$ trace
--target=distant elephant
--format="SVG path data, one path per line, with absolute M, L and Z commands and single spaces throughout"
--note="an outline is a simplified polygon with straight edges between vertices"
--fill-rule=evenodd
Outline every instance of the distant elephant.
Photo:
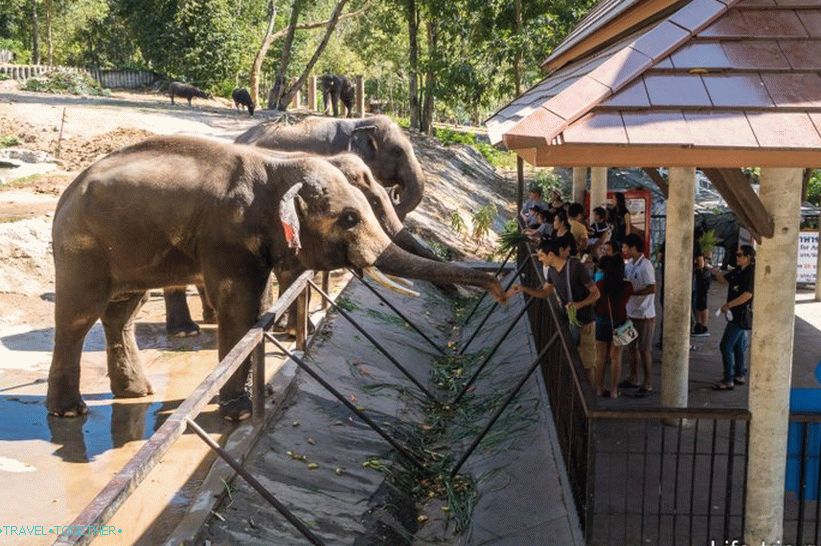
M 339 113 L 339 109 L 338 105 L 340 100 L 346 110 L 345 117 L 352 117 L 356 93 L 353 83 L 346 76 L 328 74 L 319 77 L 319 81 L 320 89 L 323 99 L 324 108 L 323 113 L 327 115 L 332 105 L 333 116 L 338 117 Z
M 232 99 L 237 110 L 240 111 L 240 105 L 245 106 L 250 116 L 254 116 L 255 104 L 248 90 L 243 88 L 237 88 L 232 91 Z
M 436 255 L 420 243 L 405 227 L 396 214 L 390 197 L 385 189 L 373 177 L 371 171 L 361 158 L 351 152 L 323 158 L 340 170 L 352 185 L 362 191 L 371 207 L 380 225 L 392 241 L 404 250 L 425 258 L 440 261 Z M 199 327 L 192 319 L 185 292 L 185 287 L 166 287 L 164 291 L 166 310 L 166 330 L 170 335 L 179 336 L 196 335 L 199 331 Z M 216 323 L 216 313 L 210 303 L 202 286 L 198 286 L 203 308 L 203 321 L 207 323 Z M 282 152 L 265 150 L 266 155 L 279 159 L 293 159 L 310 157 L 306 152 Z M 274 269 L 281 290 L 288 288 L 277 268 Z M 293 330 L 294 318 L 293 313 L 289 316 L 289 329 Z M 295 277 L 305 269 L 301 269 Z
M 69 185 L 58 202 L 52 230 L 55 271 L 55 341 L 46 402 L 49 413 L 67 418 L 88 412 L 79 390 L 81 352 L 85 335 L 99 317 L 106 334 L 108 371 L 113 394 L 119 397 L 141 397 L 153 392 L 140 366 L 133 324 L 149 288 L 202 283 L 218 314 L 218 357 L 222 359 L 259 317 L 260 303 L 273 267 L 288 263 L 322 271 L 352 266 L 385 281 L 383 273 L 438 282 L 484 287 L 500 300 L 504 298 L 499 282 L 491 275 L 410 255 L 392 243 L 379 225 L 363 194 L 348 183 L 338 169 L 320 158 L 274 160 L 252 149 L 191 137 L 156 137 L 113 153 L 90 166 Z M 244 388 L 250 365 L 246 361 L 220 390 L 220 411 L 227 420 L 243 420 L 251 415 L 251 401 Z
M 175 96 L 183 97 L 188 100 L 189 107 L 191 106 L 192 98 L 196 97 L 208 99 L 212 98 L 211 94 L 207 93 L 192 85 L 179 82 L 172 82 L 169 87 L 169 94 L 172 104 L 175 104 Z
M 400 127 L 388 117 L 380 115 L 362 119 L 333 119 L 318 117 L 310 117 L 297 124 L 287 126 L 274 123 L 264 123 L 251 128 L 237 138 L 234 142 L 283 151 L 301 151 L 326 156 L 348 151 L 359 155 L 371 169 L 377 180 L 385 187 L 397 186 L 398 199 L 394 209 L 401 220 L 420 203 L 424 194 L 425 176 L 414 154 L 412 144 Z

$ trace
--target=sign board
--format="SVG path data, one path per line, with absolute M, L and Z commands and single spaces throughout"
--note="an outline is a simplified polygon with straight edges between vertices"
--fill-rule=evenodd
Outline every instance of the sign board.
M 816 283 L 817 275 L 817 258 L 819 250 L 819 235 L 818 231 L 803 231 L 799 233 L 797 284 L 812 284 Z

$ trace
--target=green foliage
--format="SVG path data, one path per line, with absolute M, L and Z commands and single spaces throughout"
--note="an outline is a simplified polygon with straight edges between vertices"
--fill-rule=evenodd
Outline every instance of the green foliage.
M 451 214 L 451 229 L 459 235 L 465 234 L 467 230 L 467 226 L 464 220 L 461 215 L 458 211 L 453 211 Z
M 821 206 L 821 169 L 815 169 L 812 174 L 808 182 L 807 201 L 817 206 Z
M 709 257 L 712 253 L 713 250 L 718 243 L 718 239 L 715 230 L 711 229 L 710 230 L 706 230 L 698 240 L 699 245 L 702 252 L 704 256 Z
M 31 52 L 23 44 L 20 40 L 0 37 L 0 49 L 10 50 L 15 56 L 14 62 L 17 64 L 28 64 L 31 59 Z
M 67 72 L 58 70 L 54 70 L 43 75 L 27 79 L 21 88 L 28 91 L 59 94 L 86 95 L 106 96 L 110 95 L 110 91 L 101 87 L 98 82 L 85 73 L 79 72 Z
M 505 224 L 504 230 L 499 236 L 499 241 L 495 255 L 498 256 L 505 256 L 512 250 L 519 247 L 519 245 L 528 240 L 527 236 L 522 233 L 519 229 L 518 223 L 516 219 L 512 219 Z
M 497 206 L 493 203 L 488 203 L 477 210 L 472 216 L 473 226 L 472 237 L 477 245 L 490 233 L 493 222 L 497 214 Z
M 20 144 L 20 140 L 16 136 L 12 135 L 0 135 L 0 148 L 7 147 L 16 146 Z
M 457 131 L 449 128 L 437 128 L 433 131 L 435 136 L 443 145 L 447 146 L 452 144 L 475 145 L 477 142 L 475 134 L 468 132 Z
M 555 190 L 562 192 L 562 183 L 558 176 L 554 173 L 552 169 L 541 169 L 537 171 L 535 181 L 533 183 L 541 187 L 544 197 L 546 198 L 549 192 Z

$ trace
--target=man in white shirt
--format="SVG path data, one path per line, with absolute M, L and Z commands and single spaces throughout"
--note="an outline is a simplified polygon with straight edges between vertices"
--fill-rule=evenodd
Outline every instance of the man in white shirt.
M 631 361 L 630 366 L 630 373 L 628 379 L 619 384 L 619 388 L 637 388 L 635 396 L 647 396 L 653 392 L 652 377 L 652 342 L 655 324 L 655 271 L 653 265 L 643 254 L 644 242 L 641 237 L 636 234 L 628 234 L 622 244 L 623 254 L 630 259 L 625 268 L 626 277 L 633 285 L 634 295 L 630 297 L 626 308 L 628 317 L 634 325 L 638 333 L 637 339 L 630 344 Z M 644 373 L 643 383 L 639 383 L 638 376 L 639 361 L 641 361 Z

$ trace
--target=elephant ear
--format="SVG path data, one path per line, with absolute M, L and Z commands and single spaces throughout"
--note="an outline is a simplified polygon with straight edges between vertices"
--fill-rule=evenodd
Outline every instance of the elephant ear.
M 302 200 L 298 194 L 303 186 L 302 182 L 293 186 L 288 190 L 280 201 L 279 210 L 279 214 L 287 246 L 294 249 L 294 254 L 298 253 L 301 246 L 299 235 L 300 231 L 300 226 L 299 215 L 297 211 L 298 201 Z
M 349 145 L 349 150 L 357 154 L 363 159 L 367 161 L 375 159 L 378 150 L 378 146 L 376 138 L 376 125 L 368 125 L 354 128 Z

